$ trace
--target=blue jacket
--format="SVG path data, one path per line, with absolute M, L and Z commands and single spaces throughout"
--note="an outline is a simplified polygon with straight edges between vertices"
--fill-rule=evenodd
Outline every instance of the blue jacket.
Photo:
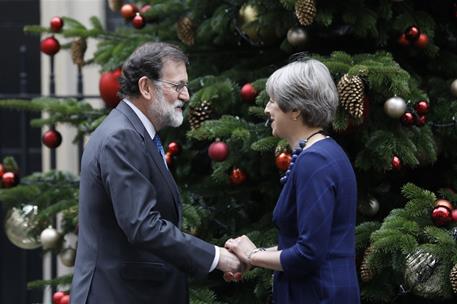
M 273 220 L 279 230 L 278 250 L 282 250 L 280 259 L 284 272 L 275 272 L 273 286 L 273 302 L 277 304 L 291 303 L 322 304 L 355 304 L 360 303 L 359 289 L 355 263 L 355 229 L 357 196 L 356 181 L 353 169 L 345 153 L 333 139 L 328 138 L 315 143 L 300 154 L 289 177 L 282 190 L 273 214 Z

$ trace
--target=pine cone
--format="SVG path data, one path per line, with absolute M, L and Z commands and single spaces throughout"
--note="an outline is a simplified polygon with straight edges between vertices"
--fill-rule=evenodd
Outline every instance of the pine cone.
M 180 40 L 185 44 L 189 46 L 193 45 L 194 43 L 194 27 L 193 22 L 189 17 L 185 16 L 179 19 L 177 23 L 177 35 Z
M 297 17 L 300 24 L 304 26 L 307 26 L 313 23 L 316 15 L 316 9 L 315 0 L 297 0 L 295 4 L 295 13 Z
M 361 264 L 360 269 L 361 280 L 366 283 L 372 280 L 375 274 L 373 270 L 369 268 L 369 266 L 367 260 L 368 256 L 372 253 L 373 250 L 371 246 L 367 248 L 364 254 L 363 260 Z
M 363 110 L 364 90 L 364 85 L 362 79 L 358 76 L 350 76 L 347 74 L 345 74 L 338 83 L 337 87 L 340 100 L 342 106 L 353 116 L 357 118 L 362 117 L 364 109 Z
M 85 39 L 81 38 L 74 40 L 71 44 L 71 55 L 73 63 L 79 66 L 83 66 L 85 62 L 84 61 L 84 55 L 87 48 L 87 44 Z
M 190 107 L 188 120 L 192 130 L 200 127 L 201 123 L 209 119 L 212 112 L 212 108 L 210 103 L 208 101 L 204 101 L 198 106 L 194 107 Z
M 452 288 L 454 293 L 457 294 L 457 264 L 455 265 L 454 265 L 450 272 L 449 276 Z

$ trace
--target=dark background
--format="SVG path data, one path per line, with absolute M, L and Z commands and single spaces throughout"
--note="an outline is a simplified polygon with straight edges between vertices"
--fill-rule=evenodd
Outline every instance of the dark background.
M 30 93 L 40 94 L 41 85 L 40 72 L 40 65 L 39 36 L 23 33 L 23 25 L 40 24 L 40 9 L 38 0 L 15 0 L 8 1 L 0 0 L 0 34 L 1 40 L 0 55 L 0 94 L 20 94 L 20 72 L 26 72 L 22 79 L 28 81 L 22 86 Z M 23 250 L 13 245 L 5 236 L 3 227 L 6 208 L 0 202 L 0 303 L 4 304 L 17 303 L 21 304 L 42 303 L 42 289 L 27 290 L 26 285 L 28 281 L 42 279 L 42 252 L 41 248 L 34 250 Z M 21 175 L 26 175 L 32 172 L 41 170 L 41 155 L 40 128 L 30 128 L 29 123 L 32 114 L 13 110 L 6 110 L 0 109 L 0 160 L 7 156 L 13 156 L 18 163 Z M 25 57 L 21 57 L 19 50 L 21 46 L 25 46 Z M 27 145 L 24 151 L 24 141 Z

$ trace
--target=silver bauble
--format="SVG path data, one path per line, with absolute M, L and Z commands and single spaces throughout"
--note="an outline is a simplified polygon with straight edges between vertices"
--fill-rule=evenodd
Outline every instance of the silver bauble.
M 359 212 L 362 214 L 366 216 L 373 216 L 377 214 L 380 208 L 380 206 L 379 202 L 376 198 L 372 197 L 368 197 L 368 199 L 364 200 L 361 201 L 358 207 Z
M 76 254 L 76 250 L 72 248 L 66 248 L 59 254 L 60 262 L 61 260 L 62 264 L 68 267 L 73 267 L 75 263 Z
M 399 118 L 405 113 L 407 106 L 405 101 L 402 97 L 394 96 L 396 97 L 389 98 L 384 104 L 384 110 L 385 112 L 389 117 L 398 119 Z
M 5 218 L 5 233 L 9 240 L 16 246 L 23 249 L 34 249 L 40 247 L 40 241 L 38 237 L 30 233 L 35 228 L 37 224 L 36 220 L 36 216 L 38 212 L 38 207 L 34 205 L 25 205 L 21 208 L 14 207 L 9 210 Z
M 450 88 L 450 90 L 452 94 L 453 95 L 457 97 L 457 79 L 456 79 L 451 83 Z
M 417 248 L 413 253 L 407 255 L 404 275 L 405 283 L 412 293 L 421 297 L 435 300 L 447 298 L 452 295 L 447 293 L 444 287 L 447 283 L 448 277 L 443 275 L 445 264 L 440 262 L 438 258 L 432 254 L 421 248 Z
M 41 244 L 42 242 L 43 249 L 51 249 L 56 247 L 60 238 L 60 234 L 58 233 L 56 229 L 52 228 L 52 226 L 49 226 L 49 227 L 43 230 L 40 236 Z
M 305 30 L 301 27 L 293 27 L 288 30 L 287 35 L 287 40 L 291 46 L 300 46 L 305 44 L 307 40 L 307 34 Z
M 122 6 L 124 1 L 122 0 L 108 0 L 108 5 L 111 10 L 111 11 L 115 12 L 119 12 Z

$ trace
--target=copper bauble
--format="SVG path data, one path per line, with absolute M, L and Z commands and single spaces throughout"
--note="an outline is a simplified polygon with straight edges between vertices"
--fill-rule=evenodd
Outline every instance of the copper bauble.
M 136 13 L 135 17 L 132 20 L 132 24 L 135 28 L 140 29 L 142 29 L 146 24 L 145 18 L 141 15 L 139 14 L 141 13 Z
M 125 18 L 124 19 L 129 21 L 129 20 L 133 19 L 138 11 L 138 8 L 133 4 L 130 3 L 122 5 L 122 6 L 120 10 L 121 15 Z
M 211 159 L 215 161 L 223 161 L 228 157 L 229 153 L 229 148 L 227 144 L 221 141 L 216 141 L 211 144 L 208 149 L 208 154 Z
M 290 153 L 286 152 L 282 152 L 276 157 L 275 162 L 276 167 L 281 171 L 286 171 L 288 168 L 291 162 L 291 160 L 292 158 Z
M 51 129 L 47 131 L 42 135 L 42 143 L 48 147 L 51 148 L 56 148 L 60 145 L 62 141 L 62 138 L 61 133 L 54 129 Z
M 179 143 L 175 142 L 170 142 L 167 147 L 167 151 L 173 155 L 178 155 L 181 151 L 181 147 Z
M 121 75 L 121 69 L 116 69 L 116 70 L 103 73 L 100 78 L 99 83 L 99 87 L 100 95 L 103 100 L 108 108 L 113 108 L 117 106 L 121 99 L 118 94 L 120 87 L 119 78 Z
M 248 83 L 247 83 L 241 88 L 240 93 L 241 100 L 247 103 L 252 103 L 255 101 L 257 94 L 257 92 L 255 88 L 252 84 Z
M 64 25 L 64 22 L 62 18 L 57 16 L 54 16 L 50 21 L 50 27 L 53 32 L 60 32 Z
M 58 40 L 55 37 L 51 36 L 49 37 L 47 37 L 41 41 L 40 46 L 40 50 L 44 53 L 50 56 L 52 56 L 56 54 L 60 49 L 60 44 Z
M 230 182 L 235 185 L 238 185 L 243 183 L 246 181 L 247 177 L 246 173 L 241 169 L 237 168 L 233 168 L 233 169 L 230 175 Z

